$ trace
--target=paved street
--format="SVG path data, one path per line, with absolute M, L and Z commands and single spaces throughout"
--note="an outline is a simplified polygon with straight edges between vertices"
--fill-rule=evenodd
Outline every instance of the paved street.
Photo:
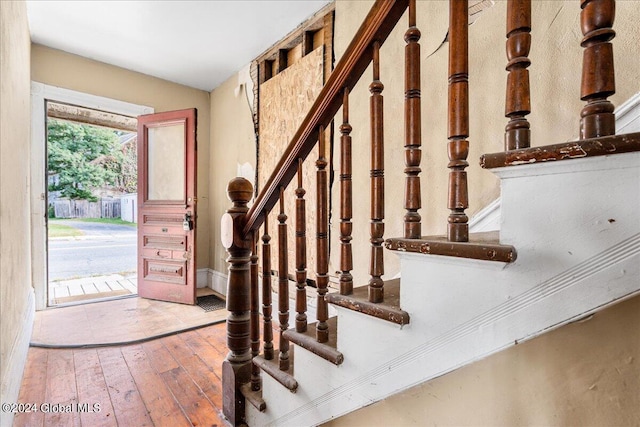
M 58 220 L 56 223 L 73 227 L 84 232 L 85 236 L 83 237 L 111 236 L 135 236 L 137 231 L 136 227 L 125 225 L 94 222 L 89 222 L 69 220 Z
M 65 221 L 64 224 L 83 230 L 86 235 L 76 238 L 55 238 L 49 239 L 49 260 L 48 264 L 49 274 L 49 281 L 61 280 L 125 272 L 136 272 L 137 257 L 136 228 L 120 225 L 93 223 L 86 223 L 79 221 Z

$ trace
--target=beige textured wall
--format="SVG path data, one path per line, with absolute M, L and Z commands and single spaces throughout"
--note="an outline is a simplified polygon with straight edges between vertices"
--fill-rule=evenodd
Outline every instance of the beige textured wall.
M 15 402 L 22 374 L 23 361 L 19 360 L 21 350 L 17 347 L 27 344 L 31 328 L 25 319 L 32 318 L 27 311 L 33 310 L 31 282 L 29 203 L 30 149 L 30 44 L 25 3 L 21 1 L 14 2 L 2 1 L 0 5 L 0 254 L 0 363 L 1 375 L 0 402 Z M 10 425 L 11 415 L 3 412 L 0 417 L 0 425 Z
M 552 426 L 635 426 L 640 424 L 640 335 L 637 330 L 640 323 L 640 295 L 599 312 L 586 320 L 570 324 L 443 376 L 415 387 L 326 424 L 325 427 L 392 426 Z
M 210 216 L 208 199 L 209 195 L 210 109 L 209 93 L 153 77 L 39 45 L 33 44 L 32 49 L 32 62 L 31 66 L 32 80 L 51 85 L 137 104 L 153 107 L 156 112 L 169 111 L 196 107 L 198 111 L 198 125 L 197 129 L 198 147 L 198 171 L 197 186 L 198 200 L 197 268 L 209 267 Z
M 232 206 L 226 195 L 227 183 L 238 175 L 238 165 L 249 163 L 254 171 L 256 166 L 256 148 L 253 121 L 244 86 L 235 94 L 238 85 L 238 78 L 235 74 L 211 93 L 211 138 L 210 165 L 211 173 L 210 202 L 211 239 L 209 248 L 210 252 L 210 268 L 227 275 L 228 267 L 226 262 L 227 254 L 220 240 L 220 220 L 226 209 Z
M 533 6 L 533 24 L 530 76 L 532 91 L 532 113 L 529 117 L 532 129 L 532 146 L 564 142 L 576 138 L 579 130 L 579 116 L 583 103 L 579 98 L 582 51 L 580 47 L 579 4 L 574 1 L 534 1 Z M 467 214 L 471 216 L 499 196 L 499 184 L 492 174 L 479 168 L 478 159 L 482 153 L 502 151 L 504 127 L 508 121 L 504 118 L 504 97 L 506 81 L 505 32 L 506 1 L 499 1 L 470 26 L 470 147 L 468 172 L 470 204 Z M 443 1 L 418 1 L 418 26 L 422 32 L 421 45 L 423 133 L 422 182 L 422 211 L 423 235 L 445 234 L 448 214 L 447 203 L 448 175 L 446 145 L 447 74 L 448 44 L 440 46 L 447 32 L 448 20 L 448 3 Z M 403 148 L 404 35 L 407 19 L 406 15 L 381 49 L 381 80 L 384 84 L 385 122 L 386 237 L 402 236 L 404 169 Z M 350 96 L 350 120 L 353 127 L 354 165 L 354 243 L 362 249 L 354 249 L 355 285 L 366 284 L 369 259 L 367 244 L 369 237 L 369 149 L 368 86 L 371 80 L 370 67 Z M 614 40 L 617 92 L 611 99 L 617 106 L 640 89 L 640 66 L 637 47 L 640 43 L 639 10 L 634 1 L 617 2 L 617 19 L 614 25 L 617 35 Z M 339 59 L 371 6 L 371 1 L 336 0 L 335 40 L 336 58 Z M 332 231 L 332 271 L 339 270 L 339 228 L 338 209 L 334 208 Z M 339 199 L 339 144 L 336 138 L 335 150 L 336 183 L 333 188 L 334 207 Z M 386 252 L 386 277 L 392 277 L 398 270 L 397 258 Z

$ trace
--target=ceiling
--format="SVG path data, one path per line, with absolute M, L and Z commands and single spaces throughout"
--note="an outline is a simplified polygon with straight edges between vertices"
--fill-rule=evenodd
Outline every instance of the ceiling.
M 267 0 L 161 1 L 55 1 L 27 0 L 27 9 L 32 42 L 210 92 L 278 41 L 330 1 L 326 0 L 282 1 Z

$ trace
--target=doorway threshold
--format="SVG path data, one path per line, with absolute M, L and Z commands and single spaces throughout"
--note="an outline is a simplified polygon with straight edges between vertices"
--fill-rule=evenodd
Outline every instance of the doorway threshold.
M 135 274 L 131 275 L 112 274 L 107 275 L 55 281 L 49 283 L 49 307 L 56 307 L 81 304 L 100 301 L 104 301 L 126 297 L 137 296 L 137 278 Z
M 59 302 L 51 305 L 46 309 L 55 309 L 80 305 L 88 304 L 111 301 L 123 299 L 134 298 L 138 297 L 138 294 L 127 293 L 122 295 L 100 296 L 104 294 L 97 294 L 89 298 L 72 301 L 64 302 Z

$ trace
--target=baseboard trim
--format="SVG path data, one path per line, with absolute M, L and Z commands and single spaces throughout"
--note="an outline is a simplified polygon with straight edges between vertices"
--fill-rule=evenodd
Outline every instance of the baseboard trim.
M 196 274 L 196 284 L 197 288 L 203 288 L 208 287 L 209 281 L 208 282 L 208 277 L 209 269 L 207 268 L 200 268 L 202 269 L 197 269 Z
M 18 402 L 19 393 L 26 363 L 35 315 L 35 294 L 33 288 L 30 288 L 28 295 L 27 307 L 21 323 L 20 321 L 21 328 L 14 342 L 8 357 L 3 363 L 7 370 L 4 374 L 0 396 L 1 403 L 14 403 Z M 5 426 L 9 426 L 13 424 L 14 414 L 8 411 L 0 411 L 0 425 Z
M 208 287 L 221 294 L 226 296 L 227 292 L 227 285 L 228 275 L 217 271 L 212 269 L 208 269 Z

